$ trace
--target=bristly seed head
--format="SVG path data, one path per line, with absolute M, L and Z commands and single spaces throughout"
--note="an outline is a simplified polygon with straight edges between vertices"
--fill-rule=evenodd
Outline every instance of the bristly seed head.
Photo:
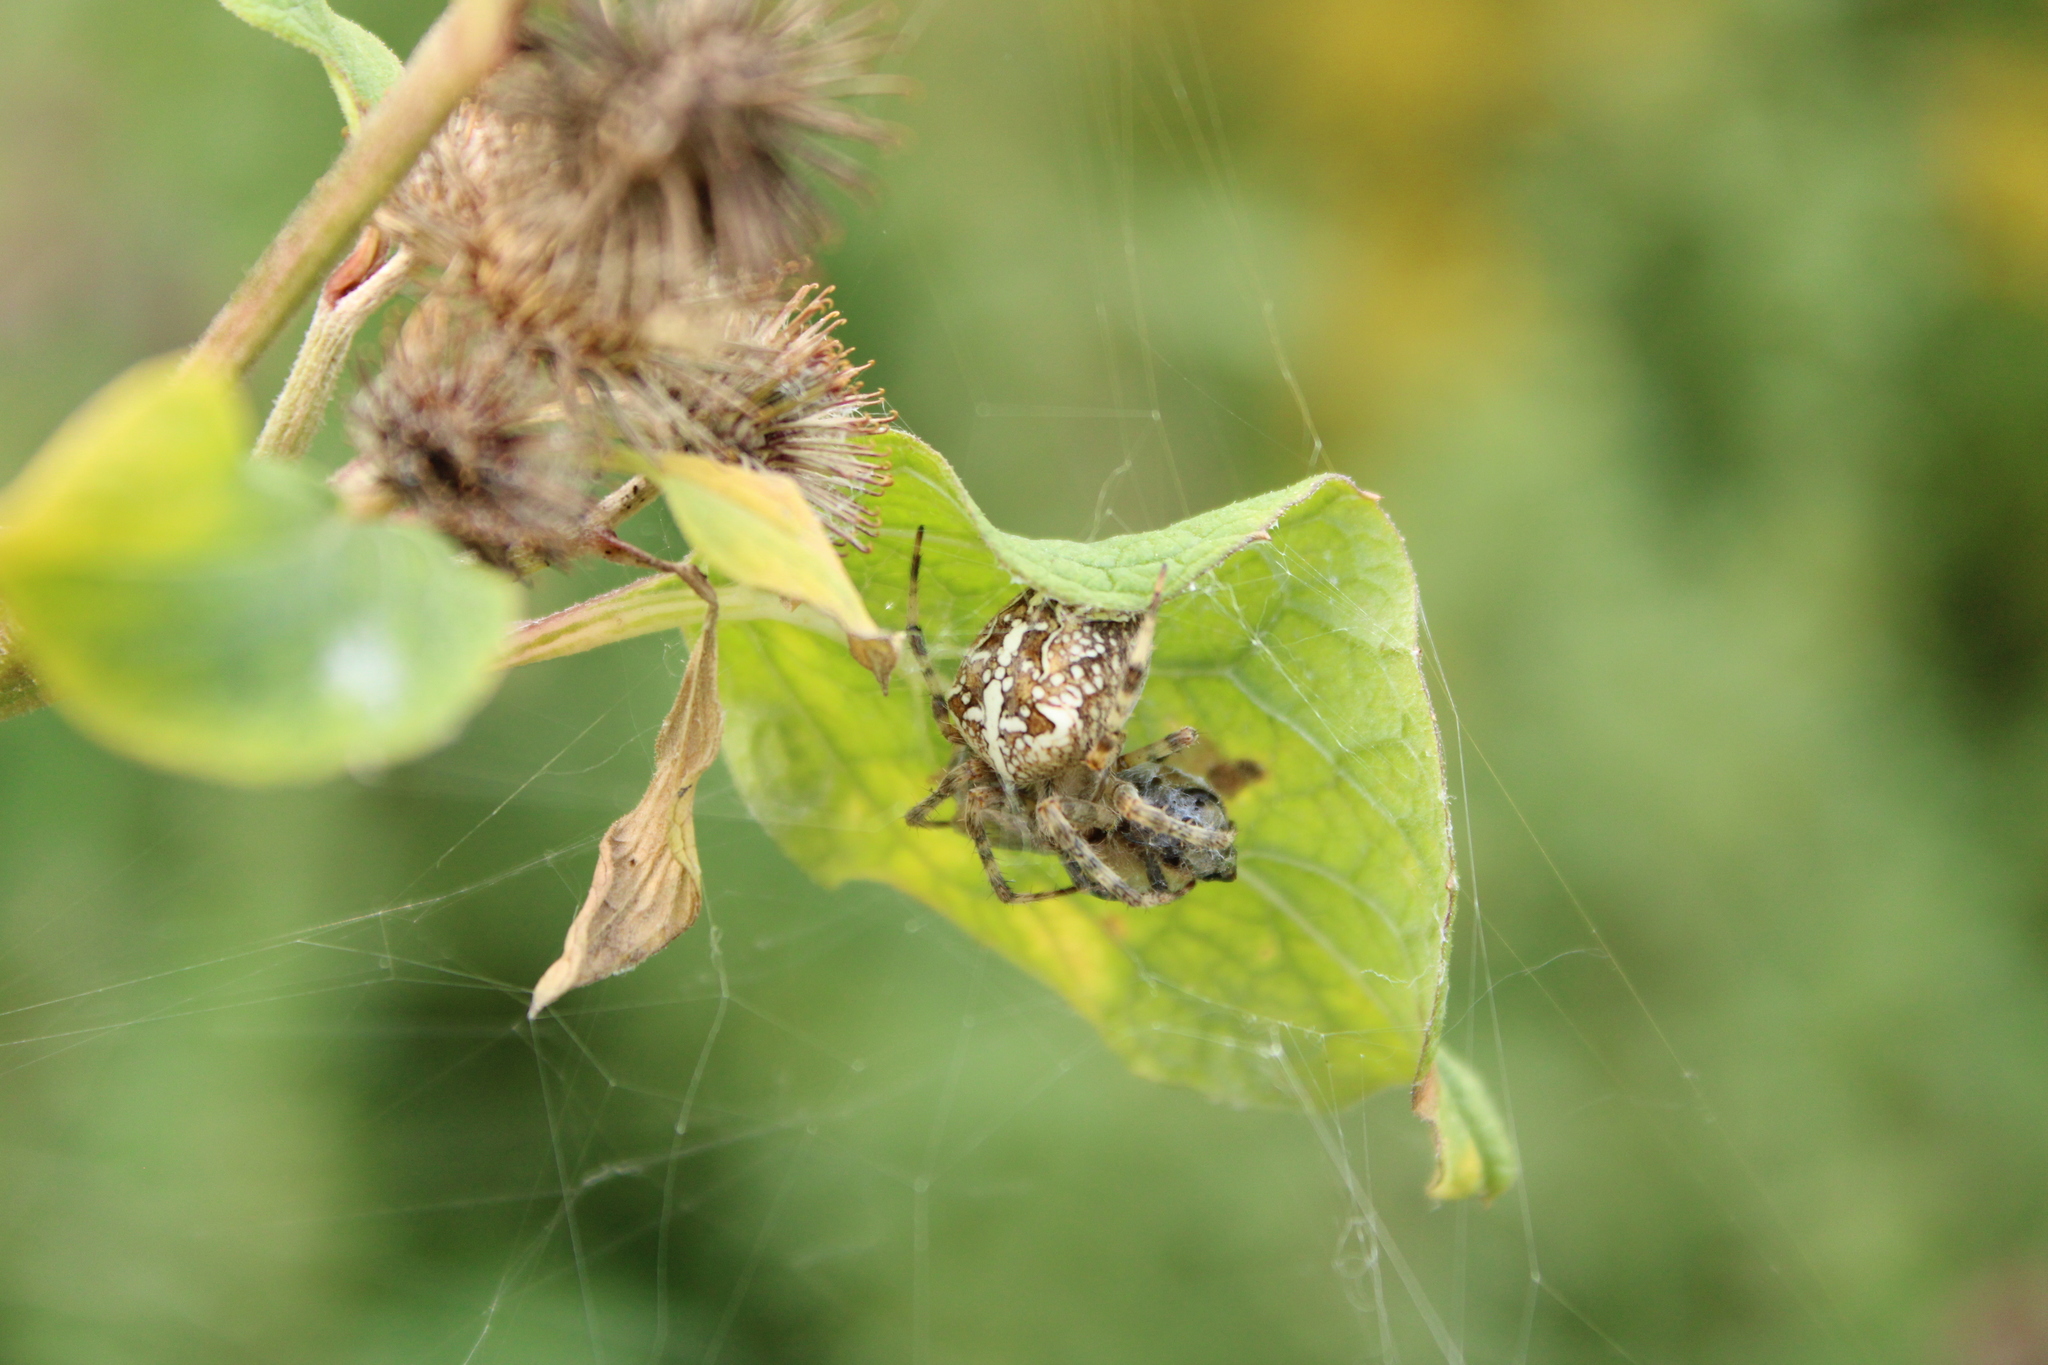
M 864 501 L 889 485 L 887 466 L 863 442 L 892 418 L 833 335 L 841 320 L 815 285 L 777 305 L 782 278 L 830 227 L 810 182 L 860 183 L 857 165 L 824 145 L 826 139 L 885 140 L 881 125 L 842 106 L 843 98 L 898 88 L 865 69 L 885 49 L 873 8 L 835 19 L 836 0 L 539 0 L 549 7 L 527 29 L 521 54 L 453 115 L 376 220 L 426 266 L 435 283 L 351 417 L 359 455 L 340 481 L 361 507 L 407 508 L 497 564 L 520 572 L 587 552 L 588 482 L 605 447 L 695 454 L 792 476 L 833 540 L 860 549 L 878 522 Z
M 746 298 L 792 261 L 808 255 L 833 226 L 810 181 L 821 177 L 855 189 L 864 182 L 859 166 L 824 140 L 888 141 L 884 125 L 844 106 L 845 97 L 899 90 L 901 82 L 866 71 L 887 46 L 872 8 L 835 20 L 828 0 L 570 0 L 529 27 L 526 50 L 485 88 L 481 106 L 487 155 L 478 156 L 478 124 L 459 130 L 469 145 L 443 148 L 442 160 L 484 175 L 462 251 L 479 287 L 507 321 L 545 336 L 558 349 L 616 354 L 642 340 L 646 326 L 717 311 L 730 297 Z M 464 196 L 442 194 L 459 209 Z
M 565 424 L 551 420 L 550 382 L 537 363 L 470 310 L 439 295 L 430 297 L 406 320 L 382 368 L 351 405 L 348 430 L 359 456 L 335 477 L 337 484 L 360 501 L 381 503 L 423 519 L 501 569 L 523 574 L 584 551 L 582 521 L 589 508 L 588 462 L 571 442 Z
M 868 366 L 852 364 L 846 348 L 833 335 L 844 319 L 829 307 L 831 291 L 806 284 L 775 312 L 765 310 L 736 324 L 734 337 L 705 357 L 666 356 L 620 376 L 610 387 L 626 441 L 639 450 L 692 453 L 794 477 L 827 533 L 838 543 L 862 550 L 879 521 L 861 500 L 890 486 L 888 467 L 860 438 L 882 431 L 892 419 L 880 391 L 864 390 L 859 377 Z
M 474 98 L 459 104 L 376 214 L 375 223 L 385 235 L 409 248 L 416 258 L 442 271 L 473 265 L 473 258 L 481 249 L 486 226 L 519 130 Z
M 536 60 L 503 90 L 506 107 L 548 126 L 584 193 L 594 199 L 593 219 L 631 211 L 655 220 L 678 245 L 698 244 L 732 276 L 756 275 L 808 250 L 831 225 L 800 173 L 805 167 L 853 189 L 865 183 L 858 164 L 822 144 L 822 137 L 887 142 L 884 126 L 841 105 L 843 97 L 900 90 L 900 82 L 866 70 L 888 47 L 875 28 L 882 11 L 870 7 L 834 22 L 830 0 L 784 0 L 770 9 L 757 0 L 630 0 L 615 4 L 570 0 L 559 23 L 536 27 Z

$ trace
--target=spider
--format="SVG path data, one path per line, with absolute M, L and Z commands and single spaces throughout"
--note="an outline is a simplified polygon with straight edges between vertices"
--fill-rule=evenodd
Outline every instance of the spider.
M 1198 881 L 1230 881 L 1236 877 L 1235 828 L 1214 788 L 1162 761 L 1198 741 L 1188 727 L 1134 752 L 1124 753 L 1124 727 L 1141 694 L 1152 651 L 1164 572 L 1144 613 L 1114 613 L 1068 604 L 1028 588 L 993 618 L 964 656 L 951 689 L 943 688 L 932 667 L 917 612 L 923 529 L 918 529 L 911 562 L 906 635 L 923 672 L 935 721 L 954 754 L 936 788 L 904 817 L 915 828 L 956 829 L 972 838 L 996 897 L 1006 903 L 1032 902 L 1080 892 L 1136 907 L 1159 906 L 1184 896 Z M 1073 882 L 1054 891 L 1019 892 L 1007 881 L 995 858 L 995 848 L 1054 854 Z M 932 811 L 951 798 L 956 806 L 951 820 L 932 819 Z

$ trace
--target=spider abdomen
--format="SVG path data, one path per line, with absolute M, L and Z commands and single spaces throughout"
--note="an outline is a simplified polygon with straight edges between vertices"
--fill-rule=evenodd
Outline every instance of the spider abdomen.
M 915 828 L 953 828 L 972 839 L 993 893 L 1005 904 L 1023 904 L 1079 893 L 1136 907 L 1161 906 L 1185 896 L 1199 881 L 1232 881 L 1236 875 L 1236 831 L 1213 785 L 1161 761 L 1199 742 L 1197 731 L 1185 726 L 1134 752 L 1124 752 L 1125 730 L 1146 680 L 1167 569 L 1162 565 L 1151 602 L 1143 614 L 1118 613 L 1061 603 L 1028 589 L 995 616 L 965 653 L 953 684 L 942 693 L 917 620 L 917 587 L 923 540 L 921 527 L 912 551 L 907 634 L 932 694 L 939 730 L 954 747 L 952 762 L 933 791 L 904 817 Z M 1072 881 L 1065 887 L 1019 892 L 996 859 L 998 847 L 1057 856 Z M 933 815 L 949 799 L 956 805 L 950 820 Z
M 1141 616 L 1110 614 L 1058 602 L 1028 589 L 989 623 L 965 654 L 945 704 L 965 743 L 1012 788 L 1043 782 L 1085 760 L 1109 736 L 1120 736 L 1143 676 L 1143 661 L 1132 658 Z

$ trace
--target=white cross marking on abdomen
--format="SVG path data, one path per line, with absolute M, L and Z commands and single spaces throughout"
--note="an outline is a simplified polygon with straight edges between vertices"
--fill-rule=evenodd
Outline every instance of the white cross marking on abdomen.
M 1008 787 L 1014 782 L 1003 748 L 1001 725 L 1004 701 L 1003 685 L 1000 676 L 993 676 L 985 686 L 982 697 L 982 727 L 986 757 Z

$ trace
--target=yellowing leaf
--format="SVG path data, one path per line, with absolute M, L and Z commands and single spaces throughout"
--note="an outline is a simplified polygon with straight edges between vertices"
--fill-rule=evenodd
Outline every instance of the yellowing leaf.
M 913 541 L 923 529 L 922 618 L 941 676 L 1022 581 L 1063 599 L 1111 609 L 1140 610 L 1169 566 L 1151 677 L 1128 730 L 1135 745 L 1191 725 L 1202 740 L 1175 762 L 1219 777 L 1238 828 L 1239 875 L 1157 908 L 1137 909 L 1080 896 L 1011 906 L 996 901 L 966 837 L 905 827 L 902 814 L 928 792 L 950 757 L 916 689 L 875 696 L 814 612 L 784 614 L 757 596 L 725 619 L 726 760 L 740 794 L 785 851 L 823 884 L 875 880 L 914 896 L 1065 997 L 1135 1072 L 1235 1104 L 1336 1109 L 1390 1086 L 1411 1086 L 1417 1112 L 1437 1128 L 1436 1198 L 1492 1197 L 1516 1178 L 1515 1153 L 1477 1075 L 1440 1047 L 1454 881 L 1448 802 L 1437 730 L 1422 672 L 1416 582 L 1401 538 L 1372 495 L 1327 475 L 1147 532 L 1086 544 L 1016 538 L 990 526 L 941 456 L 911 436 L 889 432 L 871 440 L 895 473 L 871 552 L 848 563 L 849 576 L 883 620 L 901 620 Z M 651 579 L 521 627 L 510 654 L 516 663 L 557 656 L 689 620 L 701 610 L 679 583 Z M 1022 884 L 1053 886 L 1061 870 L 1050 858 L 1004 853 Z
M 695 456 L 671 455 L 656 458 L 652 473 L 687 541 L 709 569 L 740 584 L 761 589 L 818 608 L 845 630 L 855 659 L 883 681 L 894 668 L 895 651 L 891 636 L 874 622 L 840 558 L 795 481 L 787 476 Z
M 112 383 L 67 421 L 0 497 L 0 590 L 14 643 L 46 696 L 67 719 L 111 749 L 175 772 L 239 784 L 303 782 L 407 758 L 443 742 L 490 692 L 504 633 L 515 613 L 517 592 L 502 576 L 456 560 L 452 545 L 422 528 L 355 524 L 337 516 L 331 496 L 308 471 L 245 460 L 253 424 L 235 384 L 221 373 L 171 360 L 149 362 Z
M 1135 745 L 1193 725 L 1202 743 L 1176 761 L 1191 771 L 1262 771 L 1228 798 L 1238 828 L 1239 876 L 1153 909 L 1136 909 L 1079 895 L 1015 906 L 996 901 L 966 837 L 905 827 L 902 814 L 927 793 L 949 757 L 921 695 L 876 696 L 826 639 L 766 619 L 730 627 L 725 643 L 728 766 L 744 800 L 792 858 L 826 885 L 865 879 L 899 887 L 1061 994 L 1136 1072 L 1239 1105 L 1338 1108 L 1384 1088 L 1412 1085 L 1435 1053 L 1452 1178 L 1438 1181 L 1446 1196 L 1495 1190 L 1512 1167 L 1488 1156 L 1483 1091 L 1438 1049 L 1453 878 L 1447 799 L 1436 726 L 1422 675 L 1416 586 L 1402 541 L 1375 499 L 1339 477 L 1315 479 L 1150 532 L 1087 544 L 1027 540 L 992 530 L 938 454 L 913 438 L 894 432 L 874 439 L 895 475 L 872 551 L 848 567 L 880 617 L 901 620 L 913 537 L 925 527 L 920 613 L 943 681 L 961 651 L 1024 581 L 1068 600 L 1121 609 L 1143 608 L 1163 562 L 1170 568 L 1151 675 L 1128 732 Z M 1061 869 L 1050 858 L 1003 854 L 1025 887 L 1055 886 Z
M 697 782 L 718 755 L 722 726 L 717 690 L 717 612 L 711 611 L 684 673 L 676 702 L 656 737 L 654 774 L 639 804 L 610 827 L 600 844 L 599 861 L 588 896 L 568 931 L 561 957 L 542 975 L 533 992 L 528 1018 L 535 1017 L 570 990 L 630 969 L 661 949 L 692 924 L 701 910 L 703 893 L 694 829 L 694 799 Z
M 253 417 L 234 379 L 224 372 L 166 357 L 141 364 L 115 379 L 67 419 L 17 477 L 0 492 L 0 550 L 13 570 L 66 564 L 80 557 L 76 536 L 89 516 L 94 536 L 120 559 L 189 554 L 254 531 L 247 506 L 219 497 L 219 484 L 230 476 L 253 436 Z

